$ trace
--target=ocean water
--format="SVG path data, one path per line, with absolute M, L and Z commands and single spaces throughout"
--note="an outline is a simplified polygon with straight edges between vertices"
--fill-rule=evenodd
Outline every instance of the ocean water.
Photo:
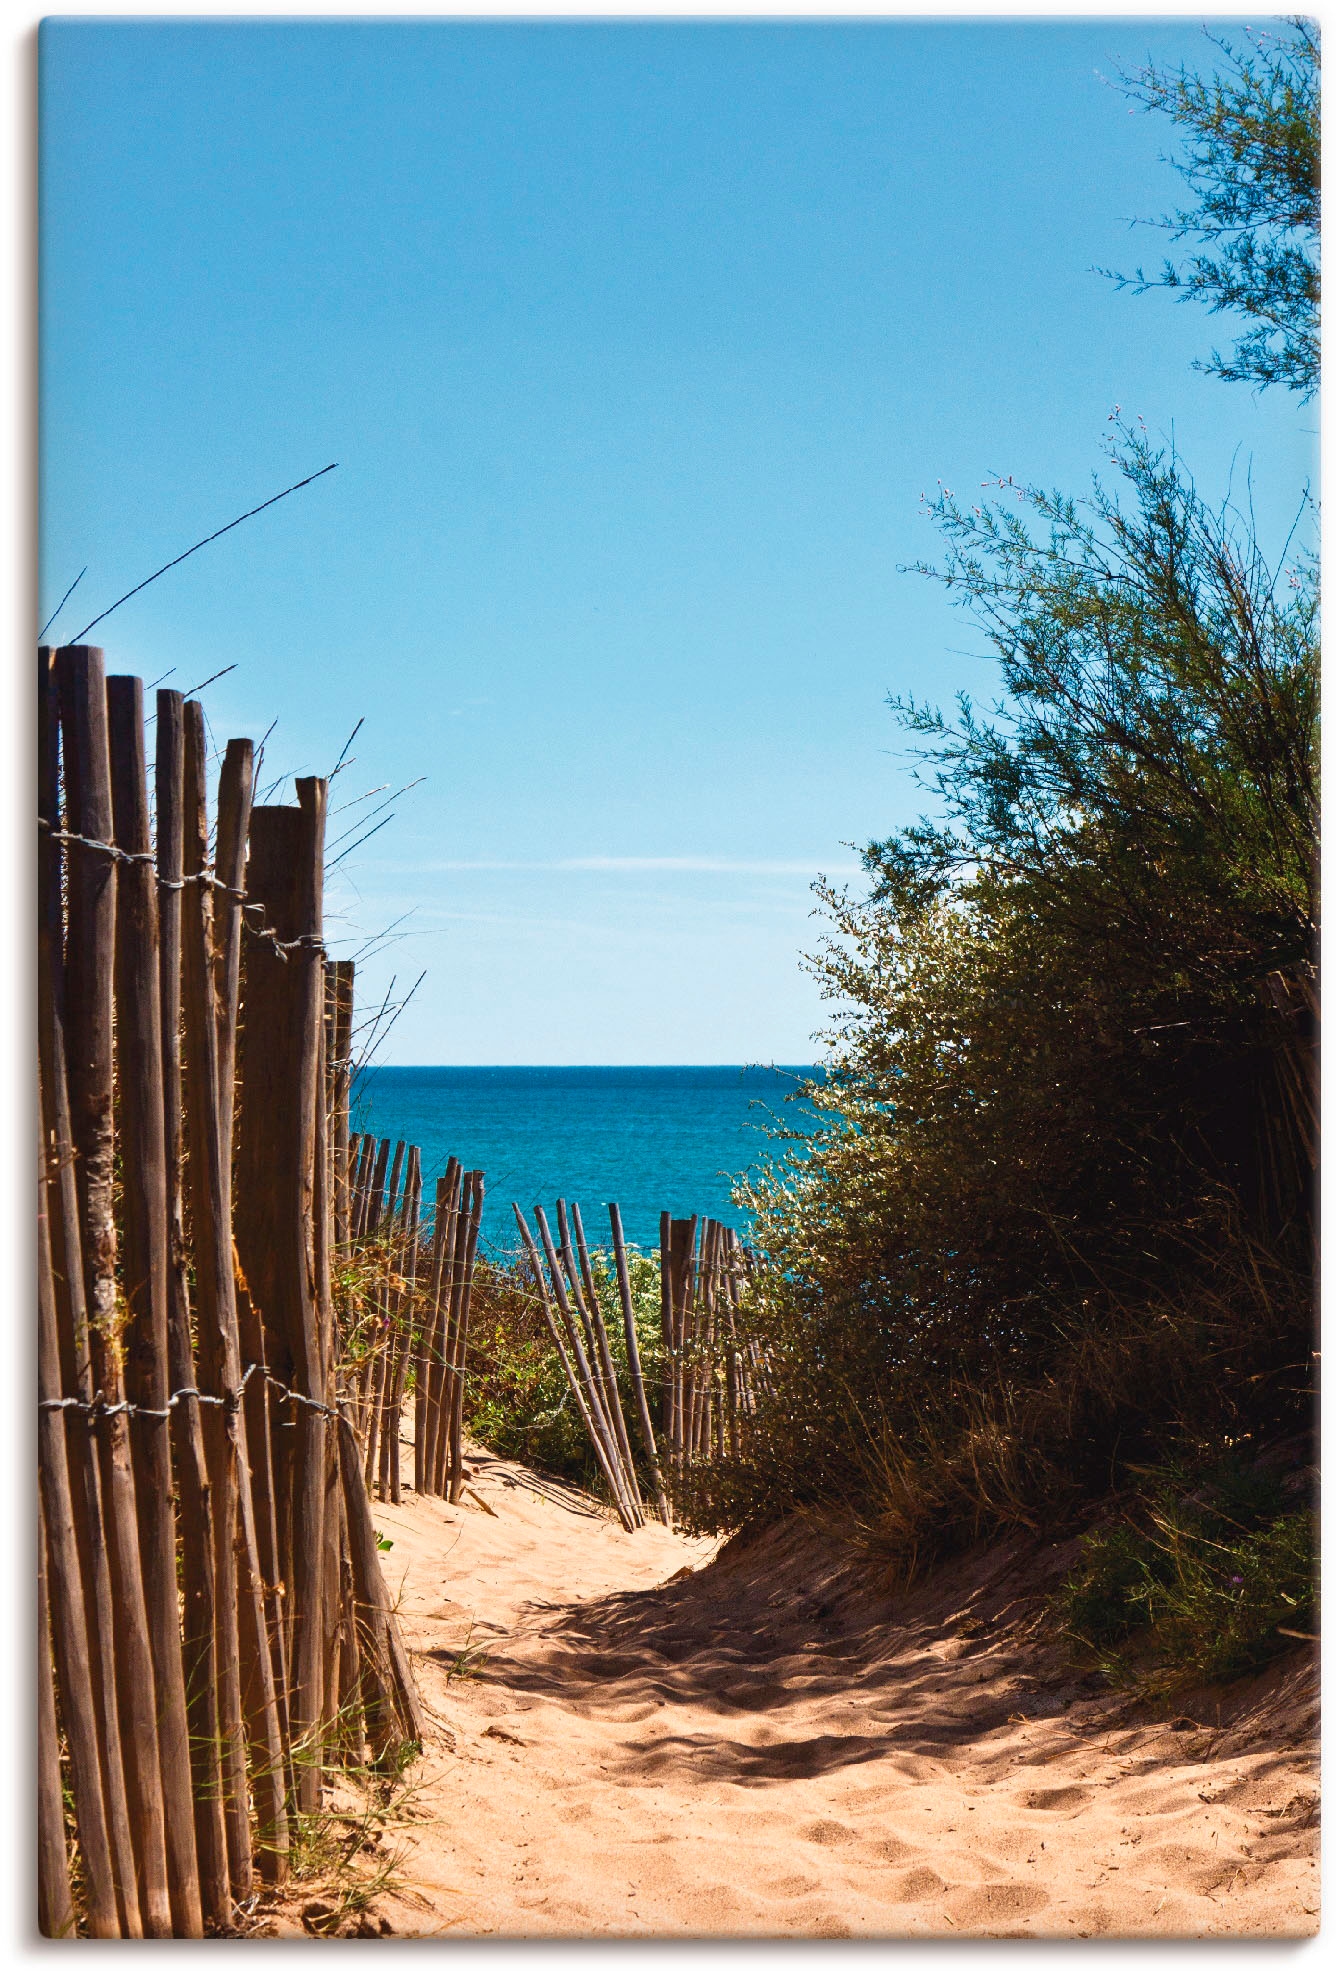
M 821 1072 L 807 1067 L 403 1067 L 366 1068 L 354 1092 L 352 1128 L 418 1144 L 422 1153 L 426 1202 L 450 1155 L 484 1172 L 486 1188 L 482 1237 L 491 1250 L 508 1250 L 518 1241 L 511 1201 L 526 1211 L 541 1202 L 552 1221 L 557 1196 L 579 1203 L 590 1244 L 608 1243 L 608 1201 L 619 1203 L 628 1241 L 657 1248 L 660 1214 L 712 1216 L 746 1234 L 747 1220 L 730 1198 L 732 1179 L 782 1150 L 766 1129 L 810 1127 L 811 1112 L 801 1103 L 785 1101 L 801 1079 Z

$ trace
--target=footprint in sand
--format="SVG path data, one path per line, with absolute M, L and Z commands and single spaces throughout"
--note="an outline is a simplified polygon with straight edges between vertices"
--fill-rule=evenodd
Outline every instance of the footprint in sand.
M 1210 1849 L 1171 1842 L 1142 1850 L 1140 1859 L 1143 1864 L 1152 1864 L 1158 1869 L 1180 1872 L 1191 1867 L 1219 1863 L 1222 1858 Z
M 922 1852 L 921 1846 L 910 1843 L 893 1836 L 888 1836 L 869 1843 L 871 1855 L 884 1862 L 894 1863 L 908 1860 Z
M 933 1868 L 926 1866 L 920 1866 L 908 1870 L 898 1877 L 893 1879 L 890 1888 L 891 1900 L 903 1903 L 912 1903 L 934 1900 L 946 1892 L 948 1886 Z
M 786 1899 L 798 1899 L 817 1892 L 823 1887 L 822 1882 L 815 1877 L 799 1874 L 790 1874 L 771 1880 L 767 1885 L 770 1892 Z
M 1176 1789 L 1164 1786 L 1129 1791 L 1120 1799 L 1120 1811 L 1143 1817 L 1165 1816 L 1182 1812 L 1182 1802 Z
M 959 1893 L 951 1902 L 950 1913 L 957 1924 L 990 1924 L 1027 1915 L 1046 1906 L 1050 1899 L 1048 1892 L 1035 1886 L 1012 1883 L 992 1883 Z
M 836 1846 L 856 1842 L 859 1838 L 856 1832 L 845 1824 L 829 1819 L 821 1819 L 807 1825 L 799 1830 L 802 1838 L 821 1846 Z
M 725 1884 L 710 1884 L 697 1891 L 695 1900 L 697 1909 L 704 1920 L 704 1927 L 734 1916 L 742 1909 L 743 1905 L 740 1898 L 732 1888 Z
M 1064 1812 L 1082 1805 L 1089 1799 L 1090 1789 L 1079 1784 L 1060 1787 L 1037 1789 L 1023 1796 L 1023 1804 L 1028 1808 L 1035 1810 Z
M 843 1919 L 832 1913 L 815 1916 L 804 1928 L 804 1934 L 814 1937 L 826 1937 L 839 1938 L 852 1936 L 853 1932 L 850 1925 Z
M 1035 1846 L 1035 1832 L 1032 1825 L 1023 1823 L 1014 1827 L 993 1829 L 990 1834 L 990 1847 L 1009 1862 L 1028 1858 Z

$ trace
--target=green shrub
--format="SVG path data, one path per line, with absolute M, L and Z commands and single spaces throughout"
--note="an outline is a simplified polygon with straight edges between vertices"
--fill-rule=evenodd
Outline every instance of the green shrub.
M 941 815 L 866 849 L 869 894 L 823 891 L 833 933 L 812 964 L 834 1011 L 826 1078 L 804 1092 L 822 1127 L 744 1194 L 765 1261 L 749 1315 L 770 1350 L 772 1392 L 744 1465 L 713 1490 L 720 1524 L 803 1499 L 858 1498 L 888 1560 L 955 1545 L 997 1526 L 1036 1524 L 1126 1482 L 1129 1465 L 1162 1458 L 1174 1442 L 1289 1431 L 1311 1410 L 1317 631 L 1313 569 L 1301 554 L 1277 576 L 1238 517 L 1212 515 L 1176 460 L 1125 432 L 1116 455 L 1126 492 L 1098 488 L 1084 505 L 1039 491 L 986 508 L 937 503 L 950 552 L 944 577 L 972 609 L 998 652 L 1003 700 L 989 721 L 964 702 L 954 723 L 909 704 L 900 713 L 924 741 Z
M 1296 1503 L 1274 1474 L 1230 1460 L 1213 1467 L 1192 1486 L 1181 1467 L 1147 1475 L 1147 1490 L 1126 1521 L 1086 1536 L 1080 1561 L 1061 1589 L 1058 1602 L 1069 1637 L 1094 1652 L 1112 1676 L 1128 1676 L 1136 1665 L 1169 1670 L 1177 1681 L 1189 1676 L 1218 1680 L 1257 1669 L 1290 1644 L 1280 1630 L 1309 1631 L 1316 1597 L 1315 1521 L 1311 1508 Z

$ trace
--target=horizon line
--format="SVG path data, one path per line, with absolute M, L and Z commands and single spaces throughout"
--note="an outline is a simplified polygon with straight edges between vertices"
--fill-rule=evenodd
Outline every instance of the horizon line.
M 494 1062 L 470 1063 L 445 1062 L 369 1063 L 361 1072 L 392 1070 L 402 1071 L 429 1068 L 469 1070 L 518 1069 L 547 1069 L 556 1070 L 581 1069 L 615 1070 L 631 1068 L 657 1069 L 676 1068 L 737 1068 L 742 1071 L 752 1068 L 801 1069 L 824 1066 L 821 1062 L 772 1060 L 596 1063 L 592 1062 Z

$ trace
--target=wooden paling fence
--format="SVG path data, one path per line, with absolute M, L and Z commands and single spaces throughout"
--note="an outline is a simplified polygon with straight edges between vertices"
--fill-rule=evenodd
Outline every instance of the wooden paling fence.
M 541 1206 L 534 1209 L 538 1241 L 517 1203 L 513 1209 L 551 1339 L 620 1519 L 628 1531 L 643 1523 L 648 1513 L 638 1471 L 645 1472 L 657 1517 L 670 1523 L 670 1492 L 682 1489 L 690 1468 L 741 1454 L 743 1438 L 757 1407 L 757 1389 L 766 1387 L 766 1364 L 757 1341 L 740 1330 L 739 1317 L 751 1260 L 733 1230 L 714 1220 L 661 1218 L 660 1261 L 662 1375 L 657 1388 L 658 1427 L 641 1361 L 619 1206 L 609 1205 L 611 1244 L 625 1345 L 626 1371 L 634 1401 L 624 1406 L 579 1207 L 558 1199 L 556 1240 Z M 642 1456 L 639 1471 L 625 1412 L 630 1409 Z
M 666 1211 L 660 1218 L 661 1314 L 664 1352 L 663 1429 L 673 1478 L 680 1484 L 692 1466 L 741 1455 L 743 1434 L 756 1412 L 756 1391 L 767 1381 L 764 1357 L 758 1341 L 739 1332 L 742 1293 L 750 1273 L 750 1257 L 733 1229 L 709 1218 L 672 1219 Z
M 347 1150 L 349 1250 L 361 1260 L 360 1277 L 372 1285 L 359 1306 L 344 1310 L 352 1345 L 344 1354 L 343 1382 L 364 1448 L 366 1482 L 384 1499 L 401 1502 L 400 1441 L 405 1404 L 412 1384 L 415 1491 L 459 1500 L 464 1472 L 462 1445 L 464 1380 L 471 1298 L 484 1193 L 483 1173 L 464 1170 L 453 1156 L 437 1183 L 430 1241 L 422 1237 L 422 1174 L 419 1148 L 368 1134 L 351 1138 Z
M 208 740 L 201 704 L 157 692 L 151 805 L 142 682 L 105 675 L 102 650 L 83 645 L 38 653 L 39 920 L 39 1896 L 42 1930 L 65 1935 L 77 1924 L 94 1936 L 194 1936 L 231 1929 L 257 1884 L 284 1878 L 296 1817 L 317 1810 L 325 1766 L 392 1759 L 423 1734 L 418 1705 L 378 1559 L 361 1443 L 341 1383 L 330 1263 L 350 1235 L 347 1115 L 353 967 L 326 959 L 321 932 L 326 781 L 298 779 L 296 806 L 253 805 L 253 745 L 227 741 L 210 825 Z M 65 1840 L 64 1788 L 69 1787 L 77 1855 Z
M 646 1513 L 621 1400 L 605 1319 L 599 1301 L 579 1207 L 557 1200 L 558 1242 L 555 1246 L 543 1208 L 534 1207 L 548 1275 L 519 1204 L 512 1205 L 549 1332 L 622 1524 L 630 1531 L 645 1522 Z M 636 1398 L 634 1414 L 659 1517 L 667 1524 L 670 1509 L 658 1461 L 657 1446 L 642 1376 L 619 1209 L 615 1204 L 609 1207 L 629 1370 Z

